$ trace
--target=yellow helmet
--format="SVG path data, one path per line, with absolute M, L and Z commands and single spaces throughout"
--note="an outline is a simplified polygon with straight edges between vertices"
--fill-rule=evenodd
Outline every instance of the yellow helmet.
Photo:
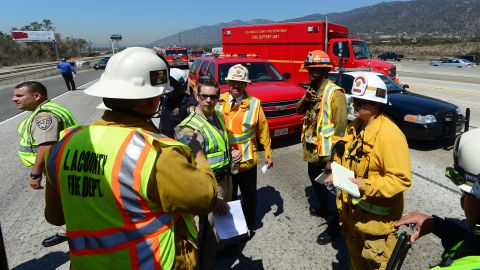
M 318 67 L 323 68 L 333 68 L 333 64 L 332 66 L 329 56 L 323 51 L 321 50 L 316 50 L 309 52 L 306 60 L 304 63 L 305 67 L 310 68 Z

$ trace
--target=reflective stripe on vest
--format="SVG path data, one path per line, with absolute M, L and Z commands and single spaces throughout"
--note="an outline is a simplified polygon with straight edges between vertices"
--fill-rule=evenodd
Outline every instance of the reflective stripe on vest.
M 224 105 L 217 104 L 217 109 L 221 111 L 225 121 L 229 137 L 230 145 L 237 149 L 242 153 L 242 157 L 241 162 L 253 159 L 253 149 L 252 145 L 256 143 L 255 141 L 256 131 L 253 127 L 257 124 L 259 111 L 261 108 L 261 101 L 252 96 L 248 96 L 249 108 L 247 111 L 242 110 L 242 104 L 235 113 L 233 117 L 231 118 L 226 114 Z M 222 96 L 228 101 L 229 94 L 227 93 Z
M 322 97 L 319 116 L 318 114 L 317 119 L 317 126 L 316 135 L 318 156 L 326 156 L 330 155 L 331 148 L 332 142 L 332 136 L 334 133 L 334 123 L 332 118 L 332 114 L 331 101 L 333 97 L 335 92 L 339 87 L 333 83 L 329 83 L 326 87 L 325 91 Z
M 41 112 L 48 112 L 52 113 L 57 116 L 60 120 L 64 129 L 71 126 L 78 125 L 72 114 L 69 110 L 61 106 L 50 100 L 48 101 L 40 105 L 27 117 L 20 123 L 17 130 L 21 137 L 19 150 L 18 153 L 24 165 L 28 167 L 32 166 L 35 162 L 37 150 L 38 146 L 34 140 L 31 133 L 31 129 L 34 118 Z
M 108 269 L 110 265 L 105 265 L 105 261 L 119 262 L 133 269 L 170 269 L 174 263 L 175 249 L 173 229 L 174 223 L 182 217 L 181 213 L 172 214 L 163 212 L 160 207 L 149 200 L 147 196 L 147 188 L 151 172 L 156 163 L 158 150 L 154 145 L 182 147 L 187 153 L 191 152 L 188 147 L 171 139 L 155 136 L 142 130 L 117 127 L 97 126 L 69 128 L 64 132 L 65 136 L 47 153 L 47 173 L 50 184 L 58 190 L 61 197 L 66 223 L 73 269 L 91 266 Z M 197 237 L 194 221 L 191 215 L 182 215 L 193 238 Z
M 228 143 L 228 135 L 224 124 L 222 115 L 219 112 L 215 111 L 217 117 L 220 123 L 223 133 L 220 132 L 202 116 L 194 112 L 192 113 L 179 124 L 175 129 L 181 129 L 185 127 L 200 131 L 204 139 L 203 151 L 212 170 L 218 170 L 228 165 L 230 161 Z
M 354 198 L 351 198 L 351 201 L 353 205 L 357 205 L 358 206 L 364 210 L 371 213 L 378 215 L 384 216 L 389 215 L 390 211 L 390 208 L 386 207 L 384 207 L 369 203 L 363 200 L 359 200 Z

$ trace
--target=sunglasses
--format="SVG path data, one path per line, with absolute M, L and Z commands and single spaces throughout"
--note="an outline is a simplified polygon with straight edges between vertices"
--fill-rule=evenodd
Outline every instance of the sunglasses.
M 201 100 L 207 100 L 205 99 L 210 98 L 210 100 L 217 100 L 219 99 L 219 95 L 215 95 L 214 93 L 214 95 L 200 94 L 199 93 L 199 98 L 200 96 Z
M 365 107 L 365 106 L 373 104 L 374 103 L 369 101 L 358 99 L 353 99 L 353 106 L 360 108 Z

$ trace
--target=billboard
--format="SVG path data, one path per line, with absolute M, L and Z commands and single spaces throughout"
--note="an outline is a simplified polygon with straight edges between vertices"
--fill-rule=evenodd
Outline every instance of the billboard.
M 53 31 L 12 31 L 11 34 L 13 41 L 30 42 L 54 42 L 55 40 L 55 35 Z

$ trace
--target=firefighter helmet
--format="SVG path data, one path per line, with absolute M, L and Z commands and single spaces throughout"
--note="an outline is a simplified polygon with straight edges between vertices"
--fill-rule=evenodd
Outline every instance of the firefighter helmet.
M 107 65 L 99 81 L 86 89 L 85 93 L 89 95 L 107 98 L 122 99 L 144 99 L 159 96 L 173 89 L 169 84 L 168 71 L 167 64 L 150 49 L 139 47 L 130 47 L 112 56 Z
M 249 73 L 247 68 L 240 64 L 236 64 L 229 69 L 227 77 L 224 79 L 227 81 L 231 80 L 234 81 L 240 81 L 244 82 L 249 83 L 251 82 L 248 77 L 249 77 Z
M 331 63 L 330 58 L 324 51 L 320 50 L 315 50 L 308 53 L 306 61 L 304 63 L 305 67 L 310 68 L 318 67 L 321 68 L 326 68 L 330 69 L 334 67 Z
M 354 72 L 354 78 L 351 92 L 351 96 L 354 98 L 362 99 L 380 103 L 387 104 L 387 87 L 385 83 L 379 78 L 377 73 L 365 72 Z
M 454 167 L 448 167 L 446 170 L 445 175 L 449 178 L 464 192 L 470 193 L 478 199 L 480 199 L 480 164 L 477 157 L 480 150 L 480 129 L 475 129 L 464 133 L 456 139 L 453 151 Z

